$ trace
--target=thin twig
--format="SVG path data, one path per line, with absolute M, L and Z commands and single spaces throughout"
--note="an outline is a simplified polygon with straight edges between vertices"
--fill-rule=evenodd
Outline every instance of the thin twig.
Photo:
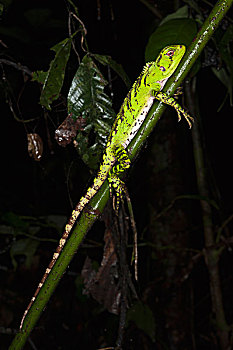
M 84 41 L 86 34 L 87 36 L 87 31 L 84 24 L 78 16 L 72 12 L 69 14 L 71 15 L 82 25 L 83 31 L 84 34 L 81 37 L 81 48 L 82 48 L 84 52 L 88 52 L 83 46 Z
M 8 65 L 13 67 L 18 70 L 22 71 L 32 77 L 33 73 L 27 66 L 24 66 L 19 63 L 16 63 L 12 61 L 5 59 L 0 59 L 0 63 Z
M 81 61 L 80 58 L 80 57 L 76 49 L 75 44 L 73 38 L 71 40 L 72 47 L 78 59 L 79 65 Z M 69 13 L 68 22 L 68 26 L 69 36 L 72 37 L 71 22 L 71 13 Z
M 133 233 L 134 238 L 133 251 L 132 261 L 134 261 L 135 279 L 136 280 L 138 280 L 138 255 L 137 236 L 138 236 L 137 234 L 136 223 L 134 217 L 133 209 L 130 197 L 127 188 L 126 191 L 126 196 L 129 213 L 131 225 Z

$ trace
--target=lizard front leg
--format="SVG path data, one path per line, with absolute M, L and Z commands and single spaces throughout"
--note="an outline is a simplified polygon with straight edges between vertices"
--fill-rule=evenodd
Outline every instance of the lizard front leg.
M 108 176 L 108 180 L 110 189 L 110 195 L 112 195 L 112 190 L 114 189 L 116 193 L 116 206 L 114 206 L 114 211 L 118 212 L 120 202 L 123 198 L 123 193 L 127 192 L 126 191 L 125 183 L 119 178 L 119 175 L 125 171 L 126 169 L 130 167 L 130 163 L 131 163 L 127 153 L 123 146 L 116 148 L 114 155 L 117 161 L 117 163 L 110 171 Z
M 178 115 L 178 118 L 179 122 L 181 119 L 181 115 L 182 113 L 188 123 L 190 128 L 192 127 L 192 123 L 194 120 L 180 105 L 176 102 L 174 98 L 168 96 L 164 93 L 162 91 L 158 91 L 152 90 L 151 93 L 152 97 L 153 96 L 160 101 L 175 108 L 176 111 Z

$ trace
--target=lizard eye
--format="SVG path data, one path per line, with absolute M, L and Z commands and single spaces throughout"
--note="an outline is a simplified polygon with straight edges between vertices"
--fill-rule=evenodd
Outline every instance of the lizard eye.
M 169 50 L 166 54 L 167 56 L 172 57 L 174 54 L 174 50 Z
M 162 72 L 166 71 L 166 68 L 164 66 L 160 66 L 160 68 L 159 68 Z

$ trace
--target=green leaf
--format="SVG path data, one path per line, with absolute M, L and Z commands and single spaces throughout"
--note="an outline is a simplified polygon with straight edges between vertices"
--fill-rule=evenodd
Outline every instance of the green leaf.
M 10 226 L 15 228 L 19 230 L 27 230 L 29 225 L 29 224 L 18 215 L 14 213 L 9 211 L 10 212 L 7 212 L 2 215 L 1 216 L 1 221 L 10 225 Z
M 168 15 L 160 22 L 160 26 L 165 23 L 171 20 L 181 18 L 186 18 L 188 17 L 189 9 L 187 5 L 184 6 L 180 8 L 175 12 Z
M 155 59 L 158 55 L 161 50 L 165 47 L 174 44 L 183 44 L 187 47 L 191 42 L 197 31 L 196 22 L 191 19 L 181 18 L 183 19 L 176 19 L 170 20 L 166 22 L 157 28 L 152 34 L 149 39 L 148 43 L 146 47 L 145 56 L 146 61 L 150 61 Z
M 76 295 L 78 299 L 79 302 L 83 302 L 87 301 L 88 298 L 86 294 L 85 296 L 83 293 L 84 286 L 83 279 L 81 275 L 78 275 L 75 280 L 76 291 Z
M 29 33 L 21 27 L 19 26 L 11 26 L 4 25 L 0 26 L 0 35 L 2 35 L 7 36 L 14 39 L 17 39 L 19 43 L 27 44 L 30 42 L 31 38 Z
M 34 73 L 33 71 L 32 79 L 33 81 L 37 81 L 41 84 L 44 84 L 48 73 L 43 71 L 35 71 Z
M 6 8 L 8 8 L 11 4 L 13 0 L 1 0 L 1 4 Z
M 143 331 L 150 337 L 153 342 L 155 341 L 155 330 L 156 326 L 153 314 L 151 310 L 147 305 L 142 303 L 143 302 L 138 302 L 135 304 L 128 310 L 127 314 L 126 323 L 128 327 L 129 322 L 132 321 L 136 324 L 137 327 Z
M 44 106 L 50 110 L 51 108 L 50 106 L 52 102 L 58 98 L 63 83 L 65 72 L 66 65 L 69 58 L 71 46 L 71 38 L 66 38 L 50 49 L 56 52 L 55 58 L 51 61 L 49 69 L 47 72 L 40 71 L 34 72 L 33 76 L 33 80 L 37 80 L 39 83 L 43 83 L 43 86 L 40 98 L 40 104 Z
M 215 75 L 225 86 L 227 90 L 230 97 L 230 104 L 232 107 L 232 74 L 233 73 L 229 74 L 226 69 L 222 67 L 221 69 L 217 69 L 214 67 L 212 67 L 212 71 Z M 225 103 L 225 99 L 224 97 L 224 101 Z
M 82 118 L 86 127 L 78 132 L 76 139 L 77 150 L 85 163 L 90 167 L 96 169 L 100 160 L 101 154 L 106 144 L 109 133 L 113 122 L 115 118 L 115 113 L 112 107 L 112 103 L 110 98 L 104 91 L 107 82 L 91 58 L 87 54 L 83 59 L 72 81 L 68 96 L 68 111 L 72 116 L 74 118 Z
M 128 76 L 124 70 L 121 64 L 119 64 L 114 60 L 110 57 L 112 56 L 104 55 L 95 54 L 92 56 L 102 64 L 105 65 L 109 65 L 121 78 L 125 84 L 128 89 L 131 87 L 131 82 Z
M 30 267 L 32 263 L 32 259 L 40 242 L 35 240 L 29 239 L 20 239 L 13 243 L 13 244 L 10 250 L 11 260 L 12 258 L 12 263 L 15 269 L 17 266 L 17 262 L 15 258 L 17 256 L 21 255 L 25 255 L 26 257 L 26 259 L 25 264 L 28 269 Z
M 41 26 L 47 22 L 51 19 L 51 10 L 48 8 L 33 8 L 26 11 L 25 11 L 24 15 L 27 20 L 30 24 L 31 25 L 36 28 Z
M 2 16 L 4 9 L 3 3 L 2 5 L 0 2 L 0 16 Z

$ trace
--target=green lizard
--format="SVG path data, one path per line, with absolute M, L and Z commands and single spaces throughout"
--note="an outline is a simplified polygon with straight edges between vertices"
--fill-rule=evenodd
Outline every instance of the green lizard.
M 130 160 L 125 150 L 136 134 L 143 122 L 155 99 L 174 107 L 178 114 L 179 121 L 182 113 L 191 128 L 193 120 L 175 100 L 161 91 L 167 81 L 173 74 L 180 62 L 185 52 L 185 45 L 173 45 L 164 48 L 155 61 L 147 63 L 144 67 L 140 75 L 131 88 L 124 101 L 116 118 L 109 136 L 104 154 L 102 163 L 91 187 L 89 187 L 85 195 L 81 199 L 73 211 L 69 220 L 66 226 L 62 237 L 50 263 L 36 291 L 23 316 L 20 327 L 21 330 L 24 320 L 36 297 L 48 276 L 66 242 L 67 238 L 83 208 L 87 205 L 100 188 L 106 179 L 108 178 L 111 195 L 114 188 L 116 195 L 116 211 L 118 210 L 120 201 L 123 195 L 126 190 L 124 182 L 119 177 L 120 174 L 130 167 Z

